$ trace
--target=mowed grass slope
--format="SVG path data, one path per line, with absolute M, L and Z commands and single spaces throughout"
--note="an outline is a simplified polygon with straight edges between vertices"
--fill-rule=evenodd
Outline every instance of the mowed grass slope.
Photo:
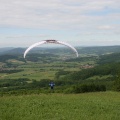
M 119 120 L 120 118 L 120 93 L 116 92 L 99 92 L 98 93 L 94 93 L 74 94 L 41 94 L 37 95 L 9 96 L 4 96 L 0 98 L 0 120 Z

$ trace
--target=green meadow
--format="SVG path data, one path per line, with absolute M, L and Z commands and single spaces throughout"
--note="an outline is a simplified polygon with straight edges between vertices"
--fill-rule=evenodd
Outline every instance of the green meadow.
M 119 120 L 120 118 L 120 93 L 118 92 L 113 92 L 107 91 L 109 92 L 95 92 L 91 93 L 73 94 L 59 94 L 55 93 L 43 94 L 21 95 L 17 96 L 11 95 L 13 96 L 6 96 L 0 97 L 0 120 Z

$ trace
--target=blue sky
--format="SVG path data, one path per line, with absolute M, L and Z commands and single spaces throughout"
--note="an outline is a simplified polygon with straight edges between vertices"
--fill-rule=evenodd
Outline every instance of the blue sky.
M 5 0 L 0 0 L 0 47 L 27 47 L 32 44 L 39 41 L 49 39 L 54 39 L 63 41 L 68 43 L 74 46 L 89 46 L 112 45 L 120 45 L 120 0 L 99 0 L 101 1 L 95 0 L 59 0 Z

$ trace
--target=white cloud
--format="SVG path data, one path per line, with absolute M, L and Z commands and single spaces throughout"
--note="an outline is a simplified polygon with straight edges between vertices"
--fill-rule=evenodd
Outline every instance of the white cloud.
M 54 30 L 59 32 L 59 30 L 66 31 L 67 31 L 68 36 L 64 34 L 57 36 L 57 34 L 51 35 L 57 37 L 62 38 L 61 35 L 64 38 L 70 39 L 72 42 L 72 38 L 77 37 L 74 39 L 76 39 L 82 35 L 83 39 L 93 39 L 96 38 L 96 35 L 100 35 L 102 36 L 107 35 L 111 36 L 112 35 L 119 35 L 120 33 L 120 4 L 120 0 L 68 0 L 0 0 L 0 27 L 19 28 L 23 29 L 25 28 L 47 30 Z M 16 34 L 12 35 L 8 34 L 3 38 L 11 38 L 9 39 L 16 38 L 27 38 L 27 37 L 31 38 L 39 35 L 35 34 L 29 35 L 25 35 L 18 32 L 17 36 Z M 40 37 L 48 38 L 50 34 L 46 33 L 42 32 L 44 33 L 40 33 Z M 73 35 L 69 34 L 69 32 L 74 33 Z M 90 37 L 86 38 L 86 36 Z
M 98 11 L 103 10 L 107 7 L 113 8 L 117 7 L 118 9 L 120 1 L 116 0 L 103 0 L 99 1 L 93 0 L 87 0 L 83 1 L 75 0 L 70 0 L 65 1 L 57 0 L 43 0 L 45 1 L 39 0 L 1 0 L 0 3 L 0 25 L 13 26 L 19 27 L 34 28 L 40 28 L 59 29 L 64 28 L 64 29 L 70 26 L 71 26 L 74 28 L 76 28 L 76 26 L 80 27 L 87 24 L 93 24 L 98 22 L 102 19 L 105 19 L 102 17 L 92 16 L 84 14 L 87 12 Z M 93 21 L 94 23 L 91 22 Z
M 105 30 L 111 30 L 113 27 L 109 25 L 101 25 L 103 26 L 99 26 L 98 29 Z

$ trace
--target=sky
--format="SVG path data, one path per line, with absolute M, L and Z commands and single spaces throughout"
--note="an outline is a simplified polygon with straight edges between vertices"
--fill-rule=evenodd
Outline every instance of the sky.
M 0 48 L 5 47 L 27 47 L 33 44 L 42 40 L 53 39 L 63 41 L 68 43 L 74 46 L 99 46 L 116 45 L 120 45 L 120 0 L 0 0 Z

